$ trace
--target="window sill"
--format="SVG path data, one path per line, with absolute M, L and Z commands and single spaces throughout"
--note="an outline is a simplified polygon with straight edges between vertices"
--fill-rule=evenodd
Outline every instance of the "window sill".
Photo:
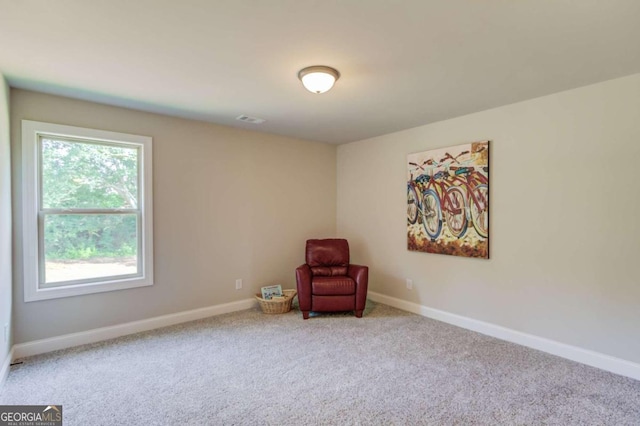
M 29 302 L 76 296 L 113 291 L 149 286 L 153 285 L 153 280 L 149 278 L 141 278 L 137 277 L 129 279 L 123 279 L 115 281 L 107 281 L 87 283 L 74 285 L 67 285 L 59 287 L 41 288 L 25 288 L 24 302 Z

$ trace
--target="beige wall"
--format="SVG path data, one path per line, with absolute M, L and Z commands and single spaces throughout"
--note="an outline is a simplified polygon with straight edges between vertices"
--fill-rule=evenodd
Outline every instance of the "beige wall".
M 9 97 L 10 91 L 3 77 L 0 73 L 0 369 L 11 348 L 11 339 L 4 341 L 4 327 L 7 323 L 10 331 L 12 315 L 11 303 L 12 297 L 12 257 L 11 249 L 12 245 L 11 208 L 11 178 L 9 108 Z
M 14 276 L 15 342 L 19 343 L 249 298 L 263 285 L 279 283 L 288 288 L 295 287 L 294 268 L 304 261 L 304 242 L 309 237 L 334 236 L 336 227 L 336 146 L 315 143 L 63 98 L 14 89 L 11 94 L 15 226 L 16 230 Z M 20 127 L 22 119 L 26 119 L 144 135 L 153 137 L 155 286 L 38 302 L 24 303 L 22 284 L 20 196 Z M 235 278 L 244 279 L 244 290 L 235 291 Z
M 370 290 L 397 298 L 640 363 L 640 277 L 637 266 L 640 255 L 640 192 L 637 186 L 640 154 L 640 74 L 338 147 L 338 233 L 352 241 L 358 261 L 370 265 Z M 406 251 L 406 154 L 480 140 L 491 140 L 491 235 L 490 260 L 470 259 Z M 406 290 L 405 278 L 414 280 L 414 291 Z

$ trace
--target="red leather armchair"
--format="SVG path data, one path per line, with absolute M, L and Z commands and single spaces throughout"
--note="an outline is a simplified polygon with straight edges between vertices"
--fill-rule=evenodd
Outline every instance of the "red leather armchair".
M 306 241 L 306 263 L 300 266 L 296 270 L 297 290 L 300 310 L 302 311 L 304 319 L 308 319 L 310 311 L 319 312 L 355 311 L 355 316 L 361 318 L 365 308 L 368 284 L 368 267 L 349 264 L 349 247 L 346 239 L 314 239 Z

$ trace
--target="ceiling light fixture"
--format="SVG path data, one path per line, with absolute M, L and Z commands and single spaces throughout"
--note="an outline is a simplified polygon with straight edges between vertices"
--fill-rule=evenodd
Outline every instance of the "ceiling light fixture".
M 336 69 L 326 66 L 310 66 L 299 71 L 298 76 L 305 88 L 311 92 L 318 94 L 326 92 L 332 88 L 336 80 L 340 77 L 340 73 Z

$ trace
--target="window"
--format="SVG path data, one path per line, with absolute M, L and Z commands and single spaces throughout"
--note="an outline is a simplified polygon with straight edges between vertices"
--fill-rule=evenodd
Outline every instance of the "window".
M 152 139 L 148 137 L 22 120 L 23 226 L 24 288 L 25 302 L 153 285 L 152 230 Z

